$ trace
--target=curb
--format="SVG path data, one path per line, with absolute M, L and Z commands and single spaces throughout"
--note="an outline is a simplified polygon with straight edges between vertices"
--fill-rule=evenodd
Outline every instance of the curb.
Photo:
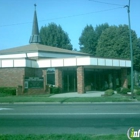
M 15 102 L 11 103 L 13 102 L 9 103 L 8 102 L 0 103 L 0 105 L 12 104 L 16 104 L 14 105 L 19 104 L 31 104 L 29 105 L 36 104 L 41 104 L 39 105 L 44 104 L 42 105 L 46 104 L 50 105 L 49 104 L 51 105 L 52 104 L 140 104 L 140 102 L 138 101 L 135 102 Z

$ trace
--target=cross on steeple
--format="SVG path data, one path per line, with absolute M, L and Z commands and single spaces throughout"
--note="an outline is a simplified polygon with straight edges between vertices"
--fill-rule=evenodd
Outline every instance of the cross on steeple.
M 35 9 L 36 11 L 36 6 L 38 5 L 34 4 Z

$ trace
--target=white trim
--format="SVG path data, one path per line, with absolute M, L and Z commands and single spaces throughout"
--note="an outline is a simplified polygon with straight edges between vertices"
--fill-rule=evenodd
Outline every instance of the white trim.
M 26 54 L 24 53 L 20 54 L 14 54 L 4 55 L 0 55 L 0 59 L 4 59 L 15 58 L 25 58 L 26 56 Z
M 0 67 L 2 67 L 2 60 L 0 60 Z
M 71 66 L 75 65 L 76 67 L 77 63 L 77 59 L 75 58 L 67 58 L 65 59 L 64 60 L 64 66 Z
M 105 65 L 108 66 L 113 66 L 113 60 L 111 59 L 105 59 Z
M 14 67 L 13 63 L 13 59 L 9 59 L 11 60 L 2 60 L 2 67 Z
M 52 59 L 52 67 L 64 67 L 63 59 Z
M 102 65 L 102 68 L 113 67 L 119 67 L 117 68 L 124 67 L 131 67 L 131 61 L 129 60 L 122 60 L 116 59 L 102 58 L 84 57 L 75 57 L 71 58 L 63 58 L 47 59 L 34 60 L 28 59 L 22 58 L 24 59 L 6 59 L 0 60 L 0 67 L 23 67 L 40 68 L 58 67 L 62 67 L 79 66 L 90 66 L 101 67 Z
M 15 59 L 14 62 L 14 67 L 25 67 L 26 65 L 26 60 L 24 59 Z
M 39 56 L 38 52 L 35 52 L 31 53 L 27 53 L 27 57 L 38 57 Z
M 125 60 L 120 60 L 120 66 L 125 67 L 126 66 L 125 63 L 126 65 Z

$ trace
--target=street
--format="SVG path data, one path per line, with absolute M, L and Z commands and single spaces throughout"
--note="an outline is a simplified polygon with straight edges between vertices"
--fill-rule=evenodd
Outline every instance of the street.
M 136 130 L 140 129 L 140 103 L 104 103 L 78 104 L 74 104 L 69 104 L 0 104 L 0 134 L 42 134 L 53 133 L 60 134 L 65 133 L 74 134 L 78 133 L 87 134 L 125 134 L 130 127 L 134 127 Z

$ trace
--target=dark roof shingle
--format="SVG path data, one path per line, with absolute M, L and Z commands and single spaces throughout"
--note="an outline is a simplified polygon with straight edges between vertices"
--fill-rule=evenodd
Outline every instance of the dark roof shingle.
M 33 43 L 28 45 L 17 47 L 11 48 L 3 50 L 0 50 L 0 55 L 9 54 L 25 53 L 30 52 L 34 52 L 38 51 L 49 52 L 61 53 L 72 54 L 76 54 L 89 56 L 89 54 L 75 51 L 67 50 L 68 49 L 63 49 L 56 47 L 48 46 L 36 43 Z

